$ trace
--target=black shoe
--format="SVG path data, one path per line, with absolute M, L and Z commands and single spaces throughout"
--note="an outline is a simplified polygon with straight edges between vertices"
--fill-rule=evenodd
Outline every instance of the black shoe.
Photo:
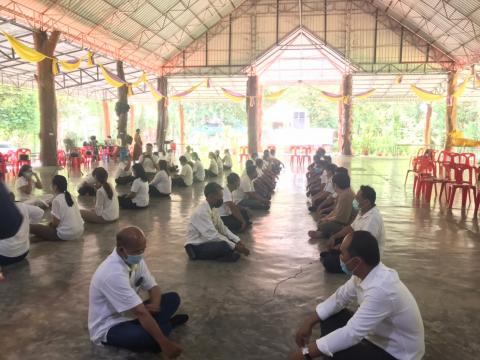
M 196 259 L 196 255 L 192 245 L 190 244 L 189 244 L 185 246 L 185 249 L 190 260 L 194 260 Z
M 184 324 L 189 320 L 189 316 L 185 314 L 176 314 L 178 315 L 174 315 L 169 321 L 172 328 L 175 328 Z

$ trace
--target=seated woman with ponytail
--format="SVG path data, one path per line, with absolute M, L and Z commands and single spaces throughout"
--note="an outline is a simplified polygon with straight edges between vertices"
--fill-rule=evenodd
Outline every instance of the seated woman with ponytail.
M 147 176 L 143 167 L 140 163 L 137 163 L 132 166 L 133 175 L 135 179 L 132 184 L 131 188 L 130 193 L 122 195 L 118 197 L 120 207 L 124 209 L 142 209 L 148 207 L 149 203 L 149 186 Z
M 79 208 L 77 204 L 67 189 L 67 181 L 65 177 L 60 175 L 55 175 L 52 180 L 52 189 L 55 195 L 52 204 L 52 209 L 51 211 L 52 219 L 49 225 L 34 224 L 30 225 L 30 233 L 39 237 L 45 240 L 72 240 L 80 238 L 83 234 L 84 228 L 84 223 L 81 216 Z
M 119 216 L 119 204 L 117 195 L 110 184 L 108 182 L 108 173 L 102 166 L 96 169 L 95 177 L 96 181 L 96 199 L 95 208 L 92 210 L 81 210 L 81 214 L 84 221 L 88 223 L 96 223 L 100 224 L 112 222 L 118 220 Z
M 170 175 L 168 168 L 168 164 L 166 160 L 159 160 L 158 164 L 159 170 L 153 179 L 149 184 L 149 193 L 151 196 L 164 197 L 169 197 L 172 190 L 172 183 Z

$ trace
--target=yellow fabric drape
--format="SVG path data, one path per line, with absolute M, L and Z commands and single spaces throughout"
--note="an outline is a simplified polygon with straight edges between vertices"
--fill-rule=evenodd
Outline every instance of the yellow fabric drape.
M 447 146 L 466 147 L 475 147 L 480 146 L 480 140 L 466 139 L 464 136 L 463 132 L 462 132 L 458 130 L 453 130 L 452 132 L 448 133 L 447 138 Z
M 52 74 L 55 76 L 57 76 L 59 72 L 58 61 L 57 59 L 52 59 Z
M 362 93 L 356 94 L 354 96 L 355 99 L 360 100 L 366 99 L 373 95 L 375 93 L 376 89 L 372 89 L 368 91 Z
M 59 62 L 64 72 L 68 72 L 76 70 L 80 67 L 82 60 L 83 62 L 83 58 L 84 57 L 80 58 L 75 62 L 71 62 L 59 60 Z
M 92 51 L 88 51 L 87 58 L 87 66 L 90 67 L 94 66 L 95 65 L 94 58 L 94 53 Z
M 147 81 L 145 82 L 150 91 L 152 95 L 155 99 L 157 102 L 162 100 L 162 99 L 166 97 L 163 95 L 156 89 L 151 85 L 149 81 Z
M 147 80 L 146 73 L 142 73 L 142 74 L 137 81 L 133 82 L 132 85 L 133 87 L 137 87 L 146 82 Z
M 283 96 L 287 89 L 287 88 L 280 90 L 269 94 L 264 96 L 264 99 L 269 100 L 277 100 L 281 97 Z
M 14 50 L 17 55 L 22 59 L 26 61 L 36 63 L 44 60 L 44 59 L 49 57 L 27 46 L 5 32 L 1 31 L 6 38 Z
M 329 93 L 324 91 L 320 91 L 321 96 L 327 100 L 333 102 L 337 102 L 342 100 L 343 102 L 343 96 L 341 95 Z
M 168 98 L 171 100 L 179 100 L 184 97 L 196 90 L 199 86 L 200 86 L 204 83 L 203 81 L 199 83 L 184 91 L 176 94 Z
M 228 99 L 238 103 L 245 101 L 246 97 L 246 96 L 239 94 L 233 92 L 224 88 L 221 88 L 222 91 L 225 97 Z
M 108 71 L 108 70 L 105 69 L 103 65 L 100 65 L 101 71 L 104 78 L 110 85 L 116 88 L 126 85 L 126 83 L 125 82 L 121 82 L 111 77 Z
M 415 85 L 411 85 L 411 91 L 417 96 L 421 99 L 428 102 L 434 101 L 438 101 L 444 99 L 445 97 L 444 95 L 436 94 L 432 93 L 417 87 Z
M 472 77 L 468 76 L 461 85 L 458 86 L 452 95 L 457 98 L 462 96 L 463 95 L 469 82 L 471 78 Z

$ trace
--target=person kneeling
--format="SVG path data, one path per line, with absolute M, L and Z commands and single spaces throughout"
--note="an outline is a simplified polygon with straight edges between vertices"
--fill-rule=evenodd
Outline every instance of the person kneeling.
M 90 282 L 88 324 L 91 341 L 98 345 L 102 344 L 117 347 L 125 348 L 134 352 L 161 352 L 169 359 L 179 357 L 183 350 L 179 345 L 167 338 L 173 329 L 189 320 L 187 315 L 174 315 L 180 304 L 180 298 L 177 293 L 171 292 L 162 294 L 160 289 L 150 272 L 143 258 L 147 240 L 143 232 L 138 227 L 128 227 L 121 230 L 116 237 L 116 247 L 113 251 L 96 270 Z M 148 292 L 150 298 L 144 302 L 137 293 L 140 289 Z
M 135 178 L 132 184 L 131 189 L 129 194 L 125 194 L 118 197 L 120 207 L 124 209 L 143 209 L 149 206 L 149 188 L 146 174 L 142 165 L 138 163 L 132 166 L 133 174 Z
M 235 262 L 240 258 L 240 254 L 248 256 L 250 252 L 243 244 L 238 236 L 232 233 L 223 223 L 219 215 L 217 210 L 223 203 L 223 189 L 219 184 L 212 182 L 205 186 L 204 193 L 206 201 L 197 207 L 192 216 L 189 222 L 185 247 L 187 254 L 191 260 L 215 260 L 227 262 Z
M 307 318 L 296 333 L 295 340 L 300 348 L 288 359 L 293 360 L 311 359 L 323 356 L 335 359 L 348 360 L 368 359 L 373 360 L 421 360 L 425 352 L 424 328 L 419 308 L 412 294 L 400 280 L 396 271 L 387 267 L 380 262 L 380 255 L 377 240 L 367 231 L 356 231 L 346 237 L 341 246 L 340 258 L 344 272 L 353 276 L 331 296 L 316 307 L 316 311 Z M 309 342 L 313 327 L 320 322 L 321 337 L 313 342 Z M 354 299 L 360 305 L 354 314 L 346 308 Z

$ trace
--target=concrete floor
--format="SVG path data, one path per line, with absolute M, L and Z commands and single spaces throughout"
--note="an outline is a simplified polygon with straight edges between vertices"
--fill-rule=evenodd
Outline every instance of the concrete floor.
M 183 300 L 181 311 L 191 315 L 191 321 L 185 326 L 174 331 L 173 338 L 185 347 L 181 360 L 224 360 L 285 359 L 295 347 L 293 337 L 296 327 L 306 314 L 314 309 L 315 304 L 328 296 L 346 280 L 346 276 L 326 274 L 318 261 L 319 245 L 308 243 L 306 232 L 315 226 L 305 206 L 305 181 L 303 173 L 286 171 L 282 175 L 269 213 L 256 213 L 253 229 L 242 237 L 252 251 L 251 256 L 234 264 L 206 262 L 188 262 L 183 247 L 188 218 L 194 208 L 203 198 L 201 185 L 175 192 L 171 200 L 153 199 L 149 209 L 144 211 L 123 211 L 119 223 L 109 225 L 87 225 L 83 241 L 33 243 L 28 261 L 6 268 L 7 281 L 0 283 L 0 359 L 49 359 L 154 359 L 154 355 L 139 355 L 117 349 L 97 347 L 90 344 L 87 327 L 88 289 L 91 277 L 97 266 L 113 250 L 116 230 L 131 223 L 141 227 L 149 238 L 146 259 L 162 290 L 179 292 Z M 438 204 L 419 204 L 412 199 L 411 184 L 404 190 L 403 181 L 408 162 L 404 160 L 354 158 L 337 160 L 351 169 L 353 185 L 371 184 L 377 191 L 378 205 L 384 217 L 387 233 L 387 245 L 383 262 L 396 269 L 417 300 L 425 323 L 427 359 L 478 359 L 480 348 L 478 337 L 480 326 L 480 251 L 478 223 L 472 221 L 470 213 L 463 217 L 457 208 L 451 214 Z M 92 198 L 79 200 L 86 207 L 94 203 Z M 47 180 L 49 171 L 44 169 L 42 176 Z

